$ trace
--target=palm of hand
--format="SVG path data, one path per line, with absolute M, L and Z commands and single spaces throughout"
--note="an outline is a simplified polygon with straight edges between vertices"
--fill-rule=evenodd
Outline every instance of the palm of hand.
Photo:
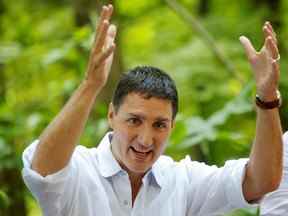
M 279 52 L 278 52 L 276 36 L 271 26 L 267 21 L 264 25 L 263 29 L 265 36 L 265 42 L 263 46 L 260 51 L 261 52 L 256 52 L 254 48 L 249 39 L 243 36 L 240 37 L 240 40 L 244 47 L 249 61 L 251 65 L 255 77 L 257 93 L 261 96 L 260 97 L 266 100 L 273 100 L 276 96 L 276 92 L 278 88 L 279 75 L 280 75 L 278 60 L 279 60 Z
M 273 68 L 273 60 L 271 56 L 267 50 L 263 47 L 260 52 L 256 54 L 254 58 L 252 58 L 250 62 L 253 69 L 256 83 L 256 87 L 258 91 L 262 95 L 267 95 L 272 94 L 277 90 L 278 86 L 278 78 L 274 77 L 275 76 L 275 72 Z
M 108 6 L 104 6 L 101 13 L 99 24 L 96 31 L 96 37 L 95 35 L 94 45 L 91 51 L 87 70 L 85 80 L 98 88 L 102 88 L 106 84 L 111 67 L 113 60 L 113 56 L 115 47 L 114 40 L 116 36 L 116 27 L 109 23 L 109 18 L 110 20 L 113 10 L 112 4 Z

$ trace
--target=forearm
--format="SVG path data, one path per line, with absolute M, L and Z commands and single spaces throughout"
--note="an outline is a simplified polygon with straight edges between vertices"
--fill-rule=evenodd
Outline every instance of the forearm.
M 84 80 L 62 110 L 44 131 L 40 137 L 40 141 L 38 145 L 32 161 L 32 168 L 43 176 L 56 172 L 66 166 L 70 159 L 76 145 L 82 133 L 94 103 L 96 96 L 105 85 L 112 63 L 115 46 L 114 42 L 116 34 L 116 26 L 109 23 L 113 10 L 113 5 L 103 6 L 101 13 L 99 24 L 97 28 L 93 47 L 90 54 L 87 70 Z
M 74 150 L 75 146 L 79 139 L 92 108 L 96 97 L 99 91 L 96 87 L 84 81 L 78 88 L 61 111 L 42 133 L 40 137 L 40 141 L 33 158 L 32 164 L 32 168 L 43 176 L 56 172 L 66 166 L 69 161 Z
M 282 132 L 280 120 L 279 113 L 277 108 L 270 110 L 264 110 L 257 107 L 257 112 L 256 131 L 255 140 L 251 151 L 250 158 L 246 171 L 246 175 L 243 186 L 244 186 L 244 192 L 247 200 L 253 200 L 258 199 L 266 193 L 276 189 L 281 181 L 282 171 L 282 150 L 283 146 L 282 139 Z

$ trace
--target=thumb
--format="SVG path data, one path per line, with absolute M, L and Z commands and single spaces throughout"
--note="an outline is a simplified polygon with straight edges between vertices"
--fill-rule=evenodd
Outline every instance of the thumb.
M 116 36 L 117 30 L 116 26 L 112 24 L 109 26 L 109 28 L 107 34 L 106 42 L 106 46 L 108 47 L 112 45 L 114 42 Z
M 256 53 L 256 51 L 253 46 L 249 39 L 247 37 L 243 36 L 242 35 L 239 39 L 241 43 L 244 48 L 249 61 L 251 61 L 254 57 Z

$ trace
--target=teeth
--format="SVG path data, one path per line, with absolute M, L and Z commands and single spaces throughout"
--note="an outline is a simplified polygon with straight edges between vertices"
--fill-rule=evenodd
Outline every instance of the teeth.
M 144 154 L 149 153 L 149 151 L 145 152 L 139 151 L 137 150 L 133 147 L 131 147 L 132 149 L 138 153 Z
M 147 152 L 143 152 L 136 150 L 135 151 L 139 153 L 143 153 L 143 154 Z

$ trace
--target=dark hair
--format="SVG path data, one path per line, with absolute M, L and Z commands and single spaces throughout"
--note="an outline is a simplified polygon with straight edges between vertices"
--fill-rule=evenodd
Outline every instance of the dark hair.
M 147 66 L 138 66 L 138 67 L 131 69 L 128 73 L 123 75 L 119 81 L 114 92 L 112 102 L 114 106 L 116 113 L 122 104 L 126 96 L 130 93 L 138 93 L 143 94 L 144 97 L 148 99 L 152 97 L 168 100 L 171 102 L 173 114 L 172 118 L 174 119 L 178 111 L 178 96 L 176 87 L 174 82 L 168 74 L 161 70 L 155 67 Z

